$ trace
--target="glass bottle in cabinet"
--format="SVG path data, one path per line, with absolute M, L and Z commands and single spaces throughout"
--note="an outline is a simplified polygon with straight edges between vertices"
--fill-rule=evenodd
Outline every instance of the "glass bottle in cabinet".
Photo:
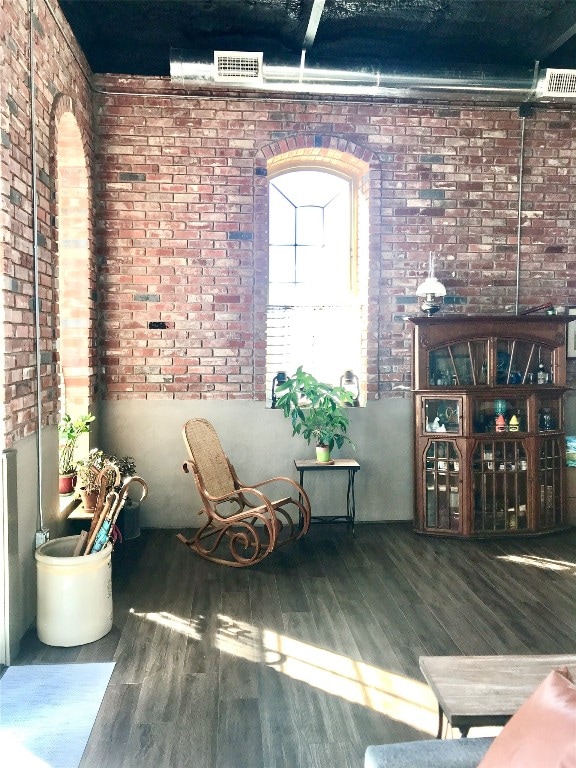
M 552 365 L 554 350 L 549 345 L 517 338 L 512 339 L 498 338 L 496 342 L 496 355 L 494 384 L 498 386 L 504 385 L 509 386 L 544 384 L 552 383 Z
M 528 408 L 527 395 L 516 395 L 512 393 L 504 397 L 485 397 L 472 399 L 472 416 L 473 432 L 478 433 L 511 432 L 525 433 L 528 427 L 527 420 Z
M 472 386 L 486 383 L 486 341 L 481 341 L 460 342 L 443 346 L 430 352 L 429 375 L 429 385 L 438 387 L 459 386 Z
M 560 396 L 551 394 L 537 394 L 536 401 L 537 431 L 541 433 L 554 432 L 559 430 L 563 421 L 562 408 L 562 400 Z

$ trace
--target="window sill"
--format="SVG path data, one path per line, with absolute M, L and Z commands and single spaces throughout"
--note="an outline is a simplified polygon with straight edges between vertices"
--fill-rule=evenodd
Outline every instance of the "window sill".
M 81 501 L 74 493 L 69 495 L 65 495 L 59 496 L 59 504 L 60 516 L 63 518 L 67 518 L 80 503 Z

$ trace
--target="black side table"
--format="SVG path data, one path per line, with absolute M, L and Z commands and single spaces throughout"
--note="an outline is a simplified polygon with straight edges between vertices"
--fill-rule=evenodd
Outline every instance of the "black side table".
M 312 517 L 310 522 L 322 522 L 329 523 L 341 520 L 345 522 L 351 527 L 352 533 L 354 533 L 355 516 L 356 512 L 355 507 L 355 496 L 354 489 L 355 473 L 360 470 L 360 465 L 355 459 L 336 459 L 329 463 L 324 463 L 309 459 L 298 459 L 294 461 L 296 469 L 299 473 L 299 483 L 304 488 L 304 476 L 305 472 L 312 471 L 331 472 L 329 471 L 347 471 L 348 477 L 346 503 L 346 515 L 341 515 Z

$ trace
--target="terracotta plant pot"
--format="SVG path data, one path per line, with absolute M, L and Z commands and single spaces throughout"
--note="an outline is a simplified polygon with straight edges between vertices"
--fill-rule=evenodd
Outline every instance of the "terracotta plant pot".
M 96 491 L 87 492 L 85 489 L 80 489 L 80 493 L 82 500 L 83 507 L 86 512 L 94 512 L 98 498 L 99 493 Z
M 68 473 L 70 474 L 59 475 L 59 495 L 69 495 L 73 493 L 75 488 L 76 478 L 76 473 Z

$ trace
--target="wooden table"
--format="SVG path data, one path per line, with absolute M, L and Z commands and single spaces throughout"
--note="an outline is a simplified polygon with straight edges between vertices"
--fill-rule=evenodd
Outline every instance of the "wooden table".
M 325 463 L 306 459 L 301 460 L 297 459 L 294 462 L 296 468 L 299 473 L 299 483 L 304 488 L 304 473 L 308 471 L 348 471 L 348 478 L 346 502 L 346 515 L 311 517 L 312 522 L 333 522 L 338 520 L 342 520 L 348 523 L 354 534 L 355 512 L 356 514 L 355 505 L 354 482 L 356 472 L 360 470 L 360 465 L 355 459 L 336 459 L 329 463 Z
M 576 676 L 576 655 L 503 655 L 499 656 L 423 656 L 419 658 L 420 669 L 438 701 L 439 713 L 439 724 L 437 739 L 442 737 L 443 716 L 447 719 L 451 726 L 459 728 L 462 736 L 466 736 L 470 727 L 504 725 L 552 669 L 567 666 L 572 674 Z

